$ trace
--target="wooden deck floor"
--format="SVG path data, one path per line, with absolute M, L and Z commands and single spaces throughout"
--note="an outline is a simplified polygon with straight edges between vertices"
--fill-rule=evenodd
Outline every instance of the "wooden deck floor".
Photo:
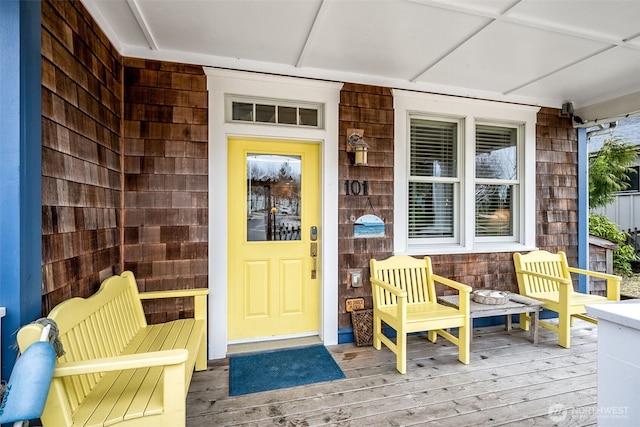
M 228 397 L 228 360 L 211 361 L 208 371 L 195 373 L 187 399 L 187 427 L 234 426 L 413 426 L 417 425 L 460 426 L 508 425 L 513 426 L 596 426 L 596 382 L 597 326 L 577 320 L 572 333 L 572 348 L 566 349 L 557 346 L 557 336 L 544 328 L 540 330 L 539 343 L 535 345 L 529 341 L 529 334 L 518 329 L 508 332 L 499 326 L 475 329 L 469 366 L 457 361 L 457 348 L 441 338 L 436 344 L 428 342 L 425 336 L 411 336 L 408 341 L 408 374 L 402 375 L 396 371 L 394 355 L 386 348 L 377 351 L 372 347 L 357 347 L 351 343 L 328 347 L 332 354 L 346 375 L 346 379 L 235 397 Z

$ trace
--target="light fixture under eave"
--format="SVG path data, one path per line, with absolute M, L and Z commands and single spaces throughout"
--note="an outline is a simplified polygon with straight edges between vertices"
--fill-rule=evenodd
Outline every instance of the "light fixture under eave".
M 586 123 L 585 122 L 580 116 L 575 114 L 574 110 L 574 106 L 572 102 L 566 102 L 562 104 L 561 114 L 564 116 L 569 116 L 574 126 L 578 125 L 582 125 Z
M 352 151 L 355 152 L 354 165 L 357 166 L 367 166 L 367 155 L 369 146 L 363 139 L 363 129 L 347 129 L 347 150 L 348 152 Z

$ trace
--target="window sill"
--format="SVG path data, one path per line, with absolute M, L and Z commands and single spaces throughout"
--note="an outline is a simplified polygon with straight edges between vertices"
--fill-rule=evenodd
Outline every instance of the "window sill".
M 533 251 L 538 249 L 537 247 L 513 242 L 505 242 L 501 243 L 487 243 L 477 244 L 472 247 L 466 247 L 458 245 L 437 245 L 429 246 L 425 245 L 408 247 L 405 252 L 395 252 L 394 255 L 434 255 L 457 254 L 493 253 L 502 253 L 525 252 Z

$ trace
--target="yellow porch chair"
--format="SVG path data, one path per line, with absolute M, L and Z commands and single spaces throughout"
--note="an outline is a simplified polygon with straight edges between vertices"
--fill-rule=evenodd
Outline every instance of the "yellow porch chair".
M 522 295 L 544 302 L 544 308 L 558 313 L 558 325 L 543 321 L 539 321 L 540 325 L 557 333 L 559 346 L 570 348 L 570 330 L 574 317 L 596 324 L 598 320 L 586 315 L 585 304 L 590 304 L 611 301 L 618 301 L 620 297 L 620 285 L 621 277 L 614 275 L 569 267 L 565 253 L 560 251 L 556 254 L 540 250 L 523 255 L 515 252 L 513 256 L 519 289 Z M 574 273 L 594 277 L 606 279 L 607 283 L 607 297 L 580 293 L 575 291 L 570 273 Z M 528 330 L 530 319 L 528 315 L 520 315 L 525 317 L 521 325 L 523 329 Z
M 435 342 L 438 334 L 459 347 L 459 360 L 465 364 L 469 364 L 470 335 L 472 327 L 469 312 L 469 306 L 471 287 L 432 273 L 431 258 L 418 259 L 408 256 L 393 256 L 381 261 L 370 259 L 371 278 L 374 306 L 374 347 L 380 351 L 382 342 L 396 355 L 397 369 L 402 374 L 406 373 L 406 342 L 407 334 L 413 332 L 428 331 L 428 340 Z M 459 309 L 442 305 L 437 302 L 434 282 L 439 282 L 459 292 Z M 397 334 L 395 343 L 383 333 L 382 322 L 394 329 Z M 458 338 L 444 329 L 448 328 L 458 328 Z

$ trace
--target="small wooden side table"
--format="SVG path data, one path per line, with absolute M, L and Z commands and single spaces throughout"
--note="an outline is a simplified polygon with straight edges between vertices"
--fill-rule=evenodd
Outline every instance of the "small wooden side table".
M 538 340 L 538 324 L 539 314 L 544 303 L 540 301 L 517 294 L 509 294 L 509 301 L 504 304 L 494 305 L 478 303 L 472 300 L 470 302 L 470 315 L 471 319 L 498 316 L 506 316 L 505 328 L 509 332 L 512 328 L 511 314 L 518 314 L 529 313 L 531 317 L 530 328 L 532 343 L 537 344 Z M 444 305 L 459 308 L 459 295 L 452 295 L 450 296 L 441 296 L 437 298 L 438 302 Z

